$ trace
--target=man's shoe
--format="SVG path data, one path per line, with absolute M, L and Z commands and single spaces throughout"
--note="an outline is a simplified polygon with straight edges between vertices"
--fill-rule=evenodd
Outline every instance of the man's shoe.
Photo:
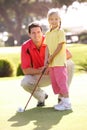
M 37 105 L 37 107 L 41 107 L 45 106 L 45 103 L 43 102 L 38 102 Z
M 37 106 L 37 107 L 41 107 L 45 106 L 45 101 L 42 102 L 38 101 Z M 45 93 L 45 99 L 49 98 L 48 97 L 47 93 L 46 95 Z

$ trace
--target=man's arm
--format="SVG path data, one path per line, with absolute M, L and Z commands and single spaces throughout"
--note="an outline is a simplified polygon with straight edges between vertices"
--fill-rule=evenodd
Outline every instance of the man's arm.
M 67 49 L 66 50 L 66 56 L 67 60 L 71 58 L 72 58 L 72 56 L 71 52 Z
M 48 61 L 49 53 L 48 47 L 46 46 L 45 52 L 45 56 L 44 65 L 46 65 Z
M 42 68 L 37 69 L 31 68 L 27 68 L 22 70 L 25 75 L 32 75 L 41 74 L 42 70 Z

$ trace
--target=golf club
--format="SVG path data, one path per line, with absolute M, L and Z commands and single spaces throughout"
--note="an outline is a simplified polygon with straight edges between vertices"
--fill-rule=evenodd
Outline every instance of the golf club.
M 44 68 L 36 84 L 35 85 L 35 86 L 29 98 L 29 99 L 26 104 L 24 108 L 25 109 L 20 108 L 19 107 L 18 112 L 24 112 L 30 101 L 37 87 L 40 80 L 44 73 L 46 69 L 47 68 Z

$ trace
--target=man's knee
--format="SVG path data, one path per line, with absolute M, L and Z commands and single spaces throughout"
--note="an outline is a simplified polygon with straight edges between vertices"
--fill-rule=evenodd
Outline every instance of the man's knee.
M 34 86 L 35 85 L 31 84 L 24 79 L 21 81 L 21 85 L 24 90 L 31 93 L 34 87 Z
M 34 76 L 28 75 L 24 76 L 24 77 L 21 82 L 21 86 L 30 86 L 35 84 L 35 80 Z

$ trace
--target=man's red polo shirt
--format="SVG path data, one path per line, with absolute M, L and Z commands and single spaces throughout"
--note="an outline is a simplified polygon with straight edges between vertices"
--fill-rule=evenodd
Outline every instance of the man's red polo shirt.
M 33 68 L 38 68 L 43 66 L 44 64 L 45 54 L 45 50 L 46 46 L 43 42 L 44 41 L 44 37 L 43 37 L 42 44 L 40 48 L 40 50 L 38 50 L 32 40 L 29 40 L 25 42 L 22 46 L 21 51 L 21 65 L 22 69 L 25 69 L 33 66 Z

